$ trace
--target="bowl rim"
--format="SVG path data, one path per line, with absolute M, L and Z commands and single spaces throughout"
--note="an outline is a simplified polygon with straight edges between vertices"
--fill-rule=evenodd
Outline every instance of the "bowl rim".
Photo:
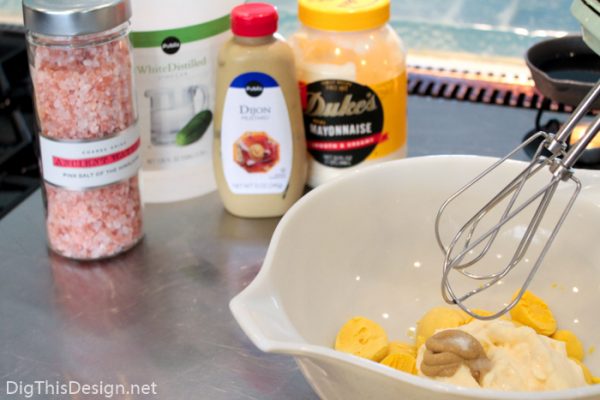
M 334 360 L 360 367 L 426 390 L 477 399 L 512 400 L 517 399 L 530 400 L 539 399 L 543 395 L 545 400 L 555 400 L 576 399 L 593 395 L 600 395 L 600 384 L 559 390 L 543 391 L 503 391 L 495 389 L 469 388 L 406 373 L 360 357 L 338 351 L 329 347 L 303 342 L 296 342 L 287 340 L 272 340 L 261 335 L 261 329 L 255 324 L 249 309 L 256 300 L 268 300 L 277 302 L 278 296 L 277 290 L 270 285 L 270 273 L 273 269 L 275 248 L 283 235 L 289 222 L 306 206 L 340 185 L 344 185 L 360 176 L 374 174 L 381 170 L 400 168 L 414 168 L 423 163 L 434 163 L 448 161 L 472 163 L 492 163 L 499 159 L 494 157 L 471 155 L 430 155 L 432 156 L 413 157 L 364 167 L 336 178 L 310 191 L 292 206 L 279 222 L 272 236 L 262 267 L 253 281 L 230 301 L 229 307 L 234 317 L 244 332 L 257 347 L 264 352 L 290 355 L 296 357 L 312 357 Z M 585 175 L 595 181 L 600 183 L 600 175 L 591 170 L 577 170 L 578 176 Z M 520 165 L 526 165 L 527 161 L 506 160 L 516 168 Z M 287 314 L 279 307 L 283 318 L 287 319 Z M 298 332 L 292 332 L 299 338 L 303 338 Z M 289 327 L 293 328 L 293 324 L 289 321 Z

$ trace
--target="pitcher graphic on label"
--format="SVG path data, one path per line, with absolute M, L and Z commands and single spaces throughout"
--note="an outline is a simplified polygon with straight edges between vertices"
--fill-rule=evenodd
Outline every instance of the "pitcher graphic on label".
M 207 130 L 212 120 L 212 113 L 209 109 L 209 98 L 208 89 L 203 86 L 196 85 L 180 88 L 165 88 L 148 90 L 143 94 L 150 99 L 151 109 L 151 141 L 153 145 L 169 145 L 186 146 L 199 140 Z M 197 109 L 202 110 L 196 114 Z

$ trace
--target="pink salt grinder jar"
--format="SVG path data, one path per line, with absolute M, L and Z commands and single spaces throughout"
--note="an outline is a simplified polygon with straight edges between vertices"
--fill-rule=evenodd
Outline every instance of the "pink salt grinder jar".
M 24 21 L 27 32 L 29 63 L 33 83 L 39 142 L 39 152 L 46 211 L 46 225 L 49 248 L 66 257 L 81 260 L 100 259 L 118 254 L 134 246 L 142 237 L 142 207 L 138 182 L 138 172 L 140 165 L 140 137 L 137 127 L 137 115 L 133 77 L 132 51 L 128 36 L 131 8 L 129 0 L 23 0 Z

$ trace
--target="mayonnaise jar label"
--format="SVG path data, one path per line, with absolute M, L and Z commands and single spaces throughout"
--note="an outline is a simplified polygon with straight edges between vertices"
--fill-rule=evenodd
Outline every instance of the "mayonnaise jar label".
M 339 79 L 328 79 L 302 84 L 305 129 L 308 149 L 313 159 L 321 165 L 332 168 L 349 168 L 360 164 L 364 161 L 375 160 L 395 153 L 406 144 L 405 101 L 406 76 L 402 75 L 394 79 L 377 85 L 367 86 L 351 81 Z
M 286 102 L 279 84 L 269 75 L 259 72 L 249 72 L 237 76 L 230 84 L 225 97 L 221 137 L 221 154 L 225 179 L 230 190 L 236 194 L 276 194 L 285 192 L 291 175 L 293 148 L 291 127 Z

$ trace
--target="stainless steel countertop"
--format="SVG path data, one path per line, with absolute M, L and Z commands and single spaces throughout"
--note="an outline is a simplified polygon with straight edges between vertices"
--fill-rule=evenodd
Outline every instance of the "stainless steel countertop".
M 241 331 L 228 309 L 228 302 L 252 280 L 259 270 L 278 219 L 246 220 L 233 217 L 224 211 L 215 192 L 190 201 L 162 205 L 148 205 L 145 209 L 145 239 L 137 247 L 115 259 L 83 265 L 50 254 L 46 248 L 42 199 L 39 190 L 0 222 L 0 397 L 20 399 L 26 396 L 7 395 L 7 390 L 14 391 L 14 385 L 6 381 L 29 383 L 48 380 L 51 384 L 73 381 L 83 384 L 118 383 L 155 384 L 158 395 L 145 398 L 176 399 L 312 399 L 316 397 L 291 357 L 261 353 Z M 503 155 L 518 144 L 525 132 L 533 127 L 535 111 L 412 97 L 409 102 L 409 155 L 414 156 L 430 154 L 466 154 Z M 102 395 L 72 398 L 106 398 Z M 124 399 L 142 397 L 113 396 Z M 71 398 L 59 395 L 51 398 Z

